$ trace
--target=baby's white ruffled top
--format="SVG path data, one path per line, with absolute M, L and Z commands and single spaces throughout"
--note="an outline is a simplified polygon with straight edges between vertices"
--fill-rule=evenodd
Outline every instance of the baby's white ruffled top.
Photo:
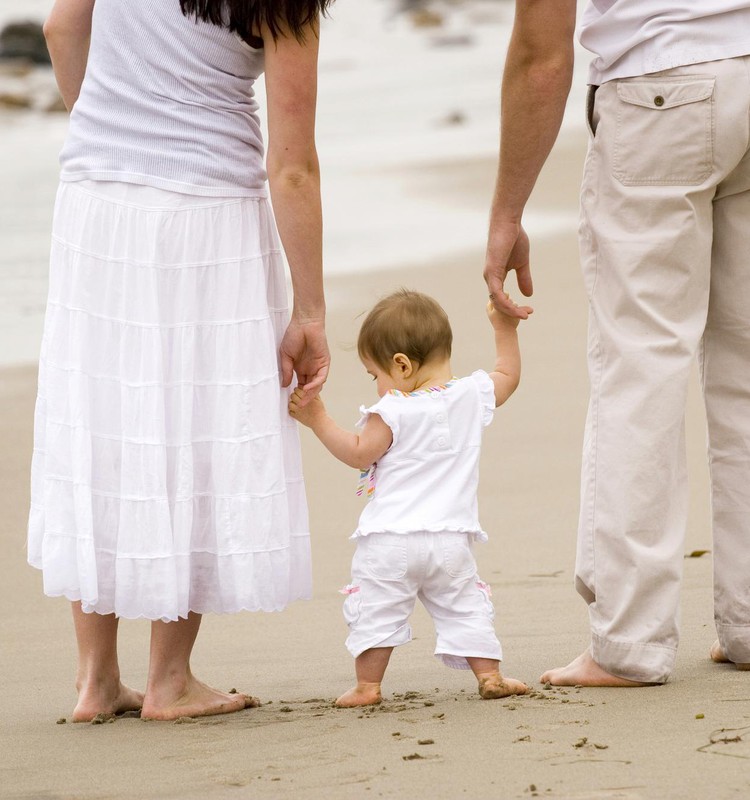
M 407 393 L 392 389 L 373 406 L 360 409 L 363 415 L 358 424 L 362 428 L 371 414 L 378 414 L 391 429 L 394 441 L 388 451 L 370 470 L 371 494 L 352 539 L 378 532 L 404 533 L 427 531 L 445 531 L 466 532 L 482 542 L 488 537 L 479 524 L 477 501 L 480 450 L 483 430 L 493 420 L 495 407 L 494 383 L 485 371 L 477 371 L 468 377 L 451 380 L 448 384 Z

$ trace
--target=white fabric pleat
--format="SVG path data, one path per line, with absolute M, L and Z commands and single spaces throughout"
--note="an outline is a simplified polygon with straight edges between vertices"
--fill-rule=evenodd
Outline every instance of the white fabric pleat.
M 278 348 L 288 317 L 282 255 L 269 203 L 261 198 L 223 199 L 188 196 L 144 186 L 116 183 L 61 183 L 55 210 L 48 305 L 40 362 L 29 532 L 29 563 L 43 570 L 45 593 L 82 601 L 84 610 L 124 617 L 173 620 L 195 613 L 282 609 L 290 601 L 311 596 L 308 522 L 296 426 L 287 413 L 288 392 L 279 387 Z

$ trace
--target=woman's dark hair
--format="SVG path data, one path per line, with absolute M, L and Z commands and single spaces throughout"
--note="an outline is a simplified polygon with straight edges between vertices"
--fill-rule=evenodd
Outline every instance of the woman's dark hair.
M 246 41 L 257 40 L 262 24 L 266 25 L 275 39 L 284 31 L 288 31 L 298 39 L 303 39 L 305 27 L 314 22 L 321 14 L 325 14 L 333 0 L 180 0 L 180 5 L 184 15 L 220 26 L 227 26 L 230 31 L 236 32 Z

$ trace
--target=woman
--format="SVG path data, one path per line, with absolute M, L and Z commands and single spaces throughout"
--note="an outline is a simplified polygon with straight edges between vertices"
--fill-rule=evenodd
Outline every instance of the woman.
M 75 721 L 141 708 L 144 718 L 161 719 L 232 712 L 256 703 L 251 697 L 216 691 L 192 677 L 188 660 L 204 613 L 278 609 L 310 593 L 309 534 L 296 431 L 285 410 L 293 374 L 311 400 L 326 380 L 329 358 L 324 329 L 319 173 L 314 140 L 318 20 L 331 0 L 71 0 L 57 0 L 45 28 L 56 77 L 71 115 L 53 227 L 49 299 L 40 362 L 29 534 L 29 563 L 43 570 L 45 593 L 71 600 L 79 653 Z M 150 666 L 145 696 L 120 683 L 116 643 L 119 617 L 152 619 Z M 266 71 L 269 141 L 266 174 L 253 84 Z M 266 177 L 292 277 L 293 306 L 288 316 L 281 251 L 266 190 Z

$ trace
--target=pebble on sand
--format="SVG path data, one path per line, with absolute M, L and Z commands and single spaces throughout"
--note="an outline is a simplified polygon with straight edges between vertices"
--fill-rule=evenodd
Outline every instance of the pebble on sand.
M 47 47 L 41 23 L 33 21 L 22 21 L 8 23 L 0 32 L 0 59 L 21 59 L 37 64 L 49 65 L 51 61 Z
M 7 24 L 0 32 L 0 110 L 25 112 L 30 111 L 40 111 L 48 113 L 61 113 L 67 110 L 60 96 L 50 64 L 50 60 L 41 23 L 32 21 L 18 21 Z

